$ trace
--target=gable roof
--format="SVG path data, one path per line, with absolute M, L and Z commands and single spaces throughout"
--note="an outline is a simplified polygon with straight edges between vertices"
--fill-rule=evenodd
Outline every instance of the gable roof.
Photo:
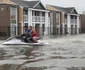
M 46 9 L 42 3 L 40 2 L 42 1 L 37 0 L 39 1 L 30 1 L 18 0 L 10 0 L 13 2 L 23 7 L 27 7 L 37 9 L 46 10 Z
M 75 7 L 70 7 L 66 8 L 62 8 L 67 12 L 70 13 L 74 8 Z
M 74 7 L 65 7 L 67 8 L 58 6 L 48 5 L 56 9 L 62 11 L 60 12 L 71 13 L 74 9 L 76 12 L 77 15 L 77 12 Z
M 31 8 L 32 8 L 40 1 L 24 1 L 22 2 Z
M 30 7 L 23 3 L 23 0 L 22 0 L 9 0 L 17 4 L 18 5 L 22 6 L 23 7 Z
M 63 7 L 56 6 L 50 5 L 48 5 L 54 8 L 63 12 L 67 12 L 64 10 L 63 11 Z

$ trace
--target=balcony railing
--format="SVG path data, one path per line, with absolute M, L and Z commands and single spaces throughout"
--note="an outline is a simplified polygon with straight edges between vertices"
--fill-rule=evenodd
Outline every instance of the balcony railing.
M 76 24 L 77 22 L 77 20 L 76 19 L 72 19 L 70 20 L 71 24 Z
M 70 19 L 70 23 L 73 24 L 77 24 L 77 19 Z M 65 19 L 65 24 L 67 24 L 67 19 Z
M 45 22 L 45 17 L 41 16 L 43 17 L 37 16 L 32 16 L 32 22 Z M 24 15 L 24 21 L 28 21 L 28 15 Z M 49 20 L 50 22 L 50 17 Z
M 36 16 L 32 16 L 32 22 L 45 22 L 45 17 Z

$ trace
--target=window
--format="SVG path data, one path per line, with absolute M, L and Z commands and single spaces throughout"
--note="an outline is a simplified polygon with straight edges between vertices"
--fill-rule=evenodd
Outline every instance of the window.
M 69 17 L 72 19 L 74 19 L 74 16 L 72 15 Z
M 24 10 L 23 13 L 24 11 L 24 15 L 28 15 L 28 10 Z
M 16 15 L 17 11 L 16 13 L 16 8 L 11 7 L 10 12 L 10 16 L 11 14 L 10 19 L 11 17 L 11 22 L 12 24 L 16 24 L 16 19 L 17 13 Z
M 35 11 L 35 16 L 39 16 L 40 12 L 39 11 Z
M 58 26 L 60 23 L 60 13 L 56 13 L 56 20 Z

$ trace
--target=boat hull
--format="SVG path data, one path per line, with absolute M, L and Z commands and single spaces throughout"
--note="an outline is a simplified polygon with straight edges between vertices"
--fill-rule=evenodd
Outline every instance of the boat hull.
M 5 41 L 3 44 L 4 45 L 35 45 L 33 46 L 38 45 L 36 46 L 41 45 L 45 45 L 45 43 L 43 41 L 39 40 L 38 39 L 38 43 L 28 43 L 24 42 L 19 39 L 13 38 L 13 39 Z

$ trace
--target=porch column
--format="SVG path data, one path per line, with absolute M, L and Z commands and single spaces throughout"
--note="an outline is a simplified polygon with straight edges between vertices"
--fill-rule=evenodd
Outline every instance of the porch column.
M 50 32 L 52 35 L 53 31 L 53 14 L 54 13 L 50 12 Z
M 65 19 L 64 14 L 66 13 L 61 13 L 61 18 L 62 30 L 62 34 L 65 34 Z
M 22 14 L 21 13 L 22 17 L 21 28 L 22 28 L 21 31 L 22 29 L 21 33 L 23 34 L 24 33 L 23 29 L 24 30 L 23 26 L 24 28 L 24 17 L 23 8 L 21 8 Z
M 67 30 L 68 34 L 71 34 L 71 25 L 70 18 L 70 14 L 67 14 Z
M 60 20 L 60 12 L 59 14 L 59 29 L 58 34 L 60 34 L 60 23 L 61 25 Z
M 49 25 L 48 23 L 49 30 L 48 34 L 52 34 L 50 32 L 50 16 L 49 18 Z
M 72 18 L 74 19 L 73 28 L 73 34 L 75 34 L 75 24 L 76 26 L 75 20 L 75 16 Z
M 18 21 L 17 18 L 18 20 L 17 13 L 18 15 L 17 11 L 17 7 L 16 9 L 16 35 L 18 35 Z
M 79 33 L 80 26 L 79 15 L 77 17 L 77 33 Z
M 45 12 L 45 30 L 44 34 L 48 34 L 48 12 Z
M 29 10 L 28 8 L 28 26 L 32 26 L 32 10 Z
M 30 24 L 32 27 L 32 20 L 33 22 L 32 17 L 32 9 L 30 12 Z
M 42 24 L 40 24 L 40 35 L 42 35 L 43 34 L 42 29 Z
M 42 29 L 42 12 L 40 12 L 40 34 L 43 34 Z
M 28 8 L 28 26 L 30 26 L 30 10 Z

